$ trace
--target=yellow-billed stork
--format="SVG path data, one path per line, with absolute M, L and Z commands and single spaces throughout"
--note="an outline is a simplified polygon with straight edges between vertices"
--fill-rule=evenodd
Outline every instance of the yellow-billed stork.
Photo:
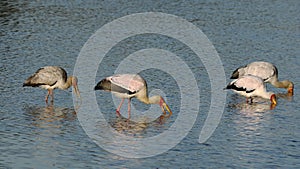
M 149 98 L 148 96 L 147 85 L 146 81 L 139 75 L 137 74 L 117 74 L 112 76 L 111 76 L 104 79 L 97 83 L 97 84 L 94 88 L 94 90 L 102 90 L 109 91 L 116 95 L 117 97 L 122 98 L 122 100 L 116 111 L 117 115 L 121 116 L 120 115 L 120 109 L 124 101 L 124 99 L 128 99 L 128 119 L 130 119 L 130 104 L 131 98 L 135 97 L 140 101 L 146 104 L 159 104 L 165 116 L 166 114 L 166 109 L 169 113 L 169 116 L 171 116 L 172 112 L 169 107 L 161 96 L 157 95 L 153 96 Z
M 278 81 L 278 71 L 276 67 L 272 64 L 268 62 L 259 61 L 257 62 L 253 62 L 245 66 L 242 66 L 236 69 L 232 74 L 231 79 L 236 79 L 244 75 L 248 75 L 248 74 L 252 75 L 257 76 L 263 79 L 264 82 L 269 83 L 278 88 L 286 88 L 291 95 L 293 95 L 293 92 L 294 86 L 292 82 L 288 80 Z
M 246 97 L 247 97 L 247 101 L 248 103 L 248 98 L 250 98 L 250 102 L 252 102 L 252 98 L 255 97 L 261 97 L 265 99 L 270 99 L 271 103 L 274 105 L 278 104 L 277 103 L 276 96 L 273 92 L 267 92 L 265 86 L 263 79 L 262 79 L 259 77 L 251 75 L 246 75 L 238 78 L 229 83 L 225 89 L 231 89 L 235 92 Z
M 50 94 L 51 98 L 51 102 L 53 103 L 54 96 L 53 91 L 54 89 L 58 88 L 63 90 L 68 89 L 72 85 L 74 89 L 77 96 L 78 97 L 80 97 L 80 93 L 77 84 L 77 79 L 75 76 L 71 76 L 67 77 L 67 73 L 66 72 L 63 68 L 56 66 L 46 66 L 39 69 L 32 75 L 23 83 L 23 86 L 40 87 L 48 90 L 48 92 L 45 98 L 45 102 L 48 103 L 48 98 Z

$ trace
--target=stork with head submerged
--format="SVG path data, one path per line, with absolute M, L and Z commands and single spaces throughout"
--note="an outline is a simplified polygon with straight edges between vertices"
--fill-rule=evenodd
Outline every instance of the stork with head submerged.
M 254 97 L 261 97 L 265 99 L 270 99 L 272 105 L 276 105 L 277 104 L 276 95 L 272 92 L 267 92 L 263 80 L 259 77 L 251 75 L 244 75 L 246 76 L 238 77 L 240 78 L 234 80 L 230 83 L 229 83 L 225 89 L 231 89 L 235 92 L 246 97 L 248 103 L 248 100 L 249 98 L 251 103 L 253 98 Z
M 131 98 L 135 97 L 136 98 L 140 101 L 146 104 L 159 104 L 165 116 L 166 114 L 166 109 L 169 113 L 169 116 L 171 116 L 172 112 L 169 107 L 161 96 L 157 95 L 150 97 L 148 97 L 147 85 L 146 81 L 139 75 L 137 74 L 119 74 L 108 77 L 107 77 L 99 82 L 97 84 L 94 89 L 97 90 L 102 90 L 109 91 L 116 95 L 117 97 L 122 98 L 122 100 L 116 111 L 116 112 L 119 116 L 120 114 L 119 112 L 124 101 L 124 99 L 128 99 L 128 118 L 130 118 L 130 104 Z
M 75 76 L 71 76 L 67 77 L 67 73 L 66 72 L 63 68 L 56 66 L 47 66 L 39 69 L 32 75 L 23 83 L 23 86 L 40 87 L 44 89 L 48 90 L 48 92 L 45 98 L 45 102 L 48 103 L 48 97 L 51 96 L 51 101 L 53 104 L 54 97 L 53 90 L 57 88 L 64 90 L 70 88 L 68 87 L 73 86 L 74 89 L 77 96 L 80 97 L 80 93 L 77 84 L 77 79 Z
M 245 66 L 242 66 L 236 69 L 232 74 L 231 79 L 236 79 L 245 75 L 252 75 L 257 76 L 263 79 L 264 82 L 269 83 L 278 88 L 286 88 L 289 94 L 292 95 L 293 95 L 294 84 L 291 81 L 287 80 L 279 81 L 278 78 L 278 71 L 275 65 L 272 64 L 268 62 L 258 61 L 260 62 L 253 62 Z

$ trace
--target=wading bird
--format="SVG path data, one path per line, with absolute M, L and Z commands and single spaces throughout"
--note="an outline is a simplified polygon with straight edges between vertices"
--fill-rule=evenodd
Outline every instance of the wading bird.
M 278 71 L 276 67 L 272 64 L 268 62 L 264 62 L 260 61 L 261 62 L 253 62 L 245 66 L 242 66 L 236 69 L 232 74 L 231 79 L 236 79 L 242 76 L 250 74 L 251 75 L 257 76 L 263 79 L 264 82 L 269 83 L 278 88 L 285 88 L 287 89 L 289 94 L 293 95 L 293 92 L 294 86 L 292 82 L 288 80 L 278 81 Z
M 263 81 L 264 80 L 259 77 L 251 75 L 244 75 L 246 76 L 238 77 L 240 78 L 234 80 L 230 83 L 229 83 L 225 89 L 231 89 L 235 92 L 246 97 L 248 102 L 249 97 L 250 99 L 250 103 L 252 103 L 252 98 L 255 97 L 261 97 L 265 99 L 270 99 L 272 105 L 276 105 L 277 103 L 275 94 L 272 92 L 267 92 Z
M 77 96 L 78 97 L 80 97 L 80 93 L 77 84 L 77 78 L 73 76 L 67 77 L 67 73 L 66 72 L 63 68 L 56 66 L 47 66 L 39 69 L 32 75 L 23 83 L 23 86 L 40 87 L 48 90 L 48 92 L 45 98 L 46 105 L 47 103 L 48 105 L 48 100 L 49 94 L 51 97 L 51 102 L 53 103 L 54 96 L 53 91 L 54 89 L 58 88 L 63 90 L 68 89 L 72 85 L 74 89 Z
M 128 119 L 130 119 L 130 104 L 131 98 L 135 97 L 140 101 L 146 104 L 159 104 L 165 116 L 166 114 L 166 109 L 169 113 L 169 116 L 171 116 L 172 112 L 169 107 L 161 96 L 157 95 L 153 96 L 149 98 L 148 96 L 147 85 L 146 81 L 140 76 L 136 74 L 118 74 L 106 78 L 97 83 L 97 84 L 94 88 L 94 90 L 102 90 L 109 91 L 115 94 L 117 97 L 122 98 L 122 100 L 116 111 L 117 115 L 121 116 L 120 115 L 120 109 L 124 101 L 124 99 L 128 99 Z

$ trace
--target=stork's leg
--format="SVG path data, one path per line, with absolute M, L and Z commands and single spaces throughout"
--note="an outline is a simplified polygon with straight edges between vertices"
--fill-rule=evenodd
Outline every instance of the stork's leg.
M 52 105 L 54 101 L 54 94 L 53 90 L 50 90 L 51 102 Z
M 250 98 L 250 104 L 254 103 L 253 102 L 253 98 L 251 96 Z
M 246 102 L 250 104 L 254 103 L 253 102 L 253 98 L 252 97 L 248 97 L 250 98 L 247 98 Z
M 129 98 L 128 101 L 128 119 L 130 119 L 130 110 L 131 102 L 131 98 Z
M 246 98 L 246 103 L 252 104 L 253 102 L 253 98 L 251 97 L 247 98 L 249 97 Z
M 49 88 L 46 96 L 45 99 L 46 104 L 48 104 L 48 99 L 50 92 Z
M 120 111 L 122 105 L 124 101 L 124 98 L 123 98 L 120 103 L 120 104 L 117 109 L 116 111 L 116 115 L 119 116 L 121 116 Z

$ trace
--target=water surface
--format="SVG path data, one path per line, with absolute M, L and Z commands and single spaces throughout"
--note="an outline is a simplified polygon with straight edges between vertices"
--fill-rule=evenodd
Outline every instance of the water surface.
M 0 168 L 70 168 L 299 168 L 300 164 L 299 92 L 300 79 L 298 73 L 300 61 L 299 41 L 300 37 L 299 22 L 300 15 L 299 8 L 300 4 L 298 0 L 284 2 L 278 1 L 250 2 L 216 1 L 173 1 L 163 2 L 149 1 L 145 2 L 103 1 L 44 2 L 40 1 L 22 2 L 0 1 L 0 41 L 1 61 L 0 82 Z M 71 89 L 66 91 L 56 90 L 54 106 L 46 106 L 43 99 L 47 91 L 34 88 L 22 88 L 23 81 L 40 67 L 47 65 L 56 65 L 64 67 L 69 75 L 72 74 L 76 59 L 83 45 L 93 33 L 103 25 L 120 17 L 133 13 L 150 11 L 167 13 L 179 16 L 193 23 L 205 33 L 217 50 L 222 61 L 228 83 L 231 72 L 240 66 L 256 60 L 270 61 L 278 67 L 280 79 L 291 79 L 295 85 L 295 94 L 292 98 L 284 95 L 285 91 L 268 85 L 268 90 L 283 94 L 278 99 L 278 105 L 271 111 L 267 102 L 251 105 L 245 104 L 245 99 L 231 92 L 227 92 L 227 101 L 221 122 L 209 140 L 204 144 L 198 144 L 198 137 L 210 106 L 210 85 L 208 75 L 201 61 L 188 47 L 176 40 L 165 36 L 147 34 L 126 39 L 112 49 L 103 60 L 98 69 L 96 81 L 106 76 L 113 74 L 119 63 L 130 54 L 144 48 L 161 48 L 175 53 L 187 63 L 194 75 L 200 88 L 200 110 L 195 124 L 187 136 L 176 146 L 170 150 L 157 156 L 140 159 L 129 159 L 107 152 L 92 141 L 86 134 L 79 123 L 73 105 Z M 160 89 L 164 91 L 174 115 L 161 124 L 156 121 L 146 124 L 134 125 L 137 130 L 122 130 L 123 134 L 145 137 L 152 136 L 165 131 L 176 119 L 180 106 L 180 94 L 179 87 L 169 75 L 162 71 L 150 69 L 140 72 L 148 82 L 149 90 Z M 113 127 L 121 130 L 124 126 L 123 121 L 115 117 L 115 108 L 110 93 L 96 91 L 97 101 L 103 106 L 105 117 Z M 133 106 L 139 110 L 146 110 L 150 107 L 133 100 Z

